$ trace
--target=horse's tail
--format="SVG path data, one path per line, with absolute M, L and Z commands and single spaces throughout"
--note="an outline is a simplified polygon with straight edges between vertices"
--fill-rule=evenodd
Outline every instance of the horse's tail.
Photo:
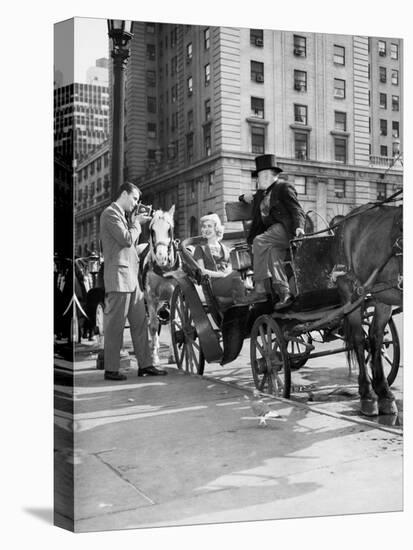
M 360 306 L 360 317 L 354 318 L 351 314 L 344 317 L 342 325 L 343 329 L 343 336 L 346 348 L 346 357 L 348 365 L 350 368 L 358 365 L 357 354 L 357 350 L 358 346 L 363 346 L 364 351 L 364 346 L 365 336 L 362 325 L 363 312 L 364 306 Z

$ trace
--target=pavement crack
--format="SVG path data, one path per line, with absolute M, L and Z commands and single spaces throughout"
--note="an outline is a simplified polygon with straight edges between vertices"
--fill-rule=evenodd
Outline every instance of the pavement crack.
M 141 497 L 147 501 L 152 505 L 158 504 L 154 501 L 147 495 L 126 478 L 125 478 L 119 470 L 113 466 L 108 462 L 102 458 L 99 453 L 93 453 L 96 458 L 98 459 L 126 483 L 136 491 Z

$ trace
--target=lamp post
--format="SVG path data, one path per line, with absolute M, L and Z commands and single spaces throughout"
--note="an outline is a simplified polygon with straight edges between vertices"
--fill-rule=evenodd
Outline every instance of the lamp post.
M 115 200 L 118 189 L 123 182 L 124 139 L 124 72 L 130 53 L 128 44 L 133 36 L 133 21 L 117 20 L 112 20 L 107 20 L 109 38 L 112 40 L 112 47 L 111 56 L 113 60 L 113 91 L 112 102 L 113 106 L 112 117 L 112 147 L 111 172 L 112 196 Z

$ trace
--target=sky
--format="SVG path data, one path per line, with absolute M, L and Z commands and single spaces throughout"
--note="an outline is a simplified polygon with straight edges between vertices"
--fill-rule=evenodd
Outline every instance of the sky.
M 61 71 L 63 75 L 63 85 L 69 84 L 73 82 L 86 83 L 86 73 L 88 68 L 95 65 L 96 60 L 103 57 L 109 58 L 108 44 L 107 25 L 106 19 L 77 17 L 56 24 L 55 29 L 54 66 L 55 70 Z M 74 67 L 72 52 L 75 51 L 74 60 Z

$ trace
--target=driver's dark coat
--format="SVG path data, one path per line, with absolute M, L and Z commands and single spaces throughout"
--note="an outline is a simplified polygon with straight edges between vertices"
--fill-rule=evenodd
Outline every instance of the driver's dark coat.
M 250 245 L 256 236 L 264 232 L 272 225 L 276 223 L 281 223 L 285 228 L 290 239 L 294 238 L 297 227 L 304 229 L 305 217 L 305 213 L 297 199 L 297 194 L 294 186 L 287 182 L 281 182 L 279 183 L 274 183 L 266 190 L 257 190 L 254 196 L 253 205 L 253 217 L 248 236 L 247 241 Z M 270 208 L 269 217 L 265 225 L 261 215 L 260 205 L 263 198 L 266 193 L 271 193 L 270 200 Z

